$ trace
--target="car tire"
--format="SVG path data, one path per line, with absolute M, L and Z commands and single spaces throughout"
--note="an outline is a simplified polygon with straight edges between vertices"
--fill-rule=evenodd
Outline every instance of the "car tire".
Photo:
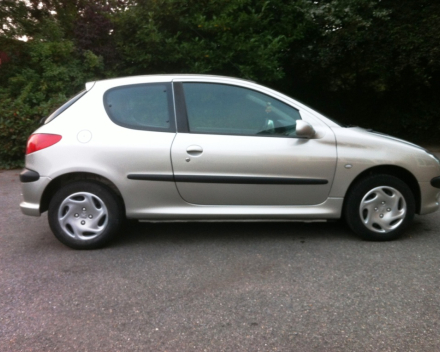
M 49 224 L 52 231 L 59 241 L 68 246 L 75 249 L 94 249 L 104 247 L 116 235 L 124 218 L 121 203 L 112 190 L 106 186 L 97 182 L 89 181 L 78 181 L 66 185 L 59 189 L 52 198 L 49 204 L 48 213 Z
M 344 211 L 345 219 L 351 229 L 364 240 L 375 241 L 385 241 L 397 239 L 409 225 L 414 217 L 415 209 L 415 202 L 413 193 L 405 182 L 393 176 L 387 175 L 373 175 L 362 179 L 353 185 L 348 194 L 346 199 Z

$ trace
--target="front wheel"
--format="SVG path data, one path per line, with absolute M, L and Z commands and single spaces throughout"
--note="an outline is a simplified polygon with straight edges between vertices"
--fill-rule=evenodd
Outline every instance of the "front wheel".
M 394 176 L 384 175 L 372 175 L 357 182 L 352 188 L 347 196 L 345 207 L 345 218 L 350 228 L 362 238 L 366 240 L 381 241 L 392 240 L 398 238 L 413 219 L 415 211 L 415 202 L 413 194 L 407 184 Z
M 93 249 L 101 247 L 107 244 L 114 236 L 117 232 L 122 221 L 122 212 L 120 203 L 112 191 L 104 185 L 95 182 L 85 181 L 77 181 L 69 184 L 58 190 L 52 198 L 49 204 L 48 215 L 49 224 L 54 235 L 64 244 L 75 249 Z

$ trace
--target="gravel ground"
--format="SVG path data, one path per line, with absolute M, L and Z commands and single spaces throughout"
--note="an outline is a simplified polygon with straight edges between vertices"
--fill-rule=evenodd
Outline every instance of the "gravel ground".
M 91 251 L 74 251 L 60 244 L 51 233 L 45 215 L 40 218 L 25 217 L 19 210 L 20 188 L 17 170 L 0 172 L 0 351 L 318 351 L 440 351 L 440 222 L 439 213 L 416 217 L 413 225 L 401 240 L 383 243 L 363 242 L 354 237 L 343 223 L 302 224 L 298 223 L 162 223 L 134 225 L 124 230 L 116 241 L 107 249 Z

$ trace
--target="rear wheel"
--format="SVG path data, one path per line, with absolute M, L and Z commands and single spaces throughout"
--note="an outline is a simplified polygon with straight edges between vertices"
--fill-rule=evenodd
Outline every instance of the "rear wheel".
M 48 218 L 51 229 L 56 237 L 63 243 L 71 248 L 80 249 L 92 249 L 101 247 L 107 244 L 114 236 L 118 231 L 123 218 L 120 202 L 113 192 L 107 187 L 99 183 L 88 181 L 77 181 L 69 184 L 58 190 L 50 201 L 48 212 Z
M 414 216 L 415 210 L 415 204 L 414 197 L 409 187 L 402 181 L 395 177 L 387 175 L 373 175 L 361 180 L 354 185 L 347 196 L 345 207 L 345 215 L 346 221 L 352 230 L 365 240 L 382 241 L 395 239 L 399 237 L 411 222 Z

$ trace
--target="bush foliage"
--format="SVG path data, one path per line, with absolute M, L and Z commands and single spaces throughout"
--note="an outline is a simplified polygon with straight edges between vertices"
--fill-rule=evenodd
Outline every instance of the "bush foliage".
M 199 73 L 220 74 L 252 79 L 293 96 L 343 122 L 377 129 L 418 142 L 436 142 L 439 129 L 440 94 L 440 3 L 424 0 L 414 0 L 298 0 L 289 2 L 278 0 L 67 0 L 21 1 L 0 0 L 0 50 L 3 60 L 0 66 L 0 168 L 20 166 L 23 162 L 26 139 L 38 126 L 39 121 L 71 96 L 84 88 L 85 82 L 103 78 L 139 74 L 168 73 Z M 28 41 L 20 40 L 25 35 Z

